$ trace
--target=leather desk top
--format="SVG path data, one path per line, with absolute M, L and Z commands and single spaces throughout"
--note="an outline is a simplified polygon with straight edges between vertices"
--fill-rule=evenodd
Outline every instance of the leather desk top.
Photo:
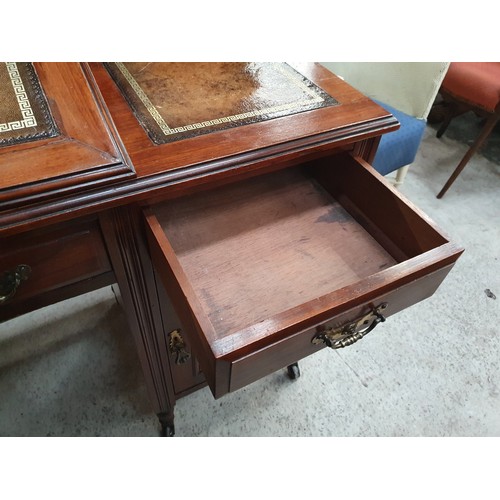
M 58 131 L 50 112 L 47 101 L 32 63 L 0 62 L 0 146 L 18 144 L 33 140 L 56 136 Z
M 0 148 L 0 234 L 6 235 L 111 208 L 181 193 L 185 190 L 237 176 L 254 175 L 277 166 L 295 164 L 314 154 L 323 154 L 377 137 L 398 128 L 398 123 L 391 114 L 318 64 L 308 63 L 293 64 L 197 63 L 191 73 L 178 65 L 129 63 L 125 66 L 157 110 L 176 140 L 163 143 L 153 142 L 148 134 L 158 134 L 159 125 L 141 124 L 137 118 L 145 109 L 133 109 L 104 64 L 97 63 L 33 63 L 60 134 L 54 137 Z M 195 75 L 196 85 L 188 85 L 189 74 Z M 167 69 L 176 77 L 171 81 L 164 76 Z
M 118 62 L 105 64 L 107 68 L 139 120 L 153 142 L 160 144 L 279 117 L 337 104 L 336 100 L 312 82 L 285 63 L 265 63 L 222 62 L 216 63 Z

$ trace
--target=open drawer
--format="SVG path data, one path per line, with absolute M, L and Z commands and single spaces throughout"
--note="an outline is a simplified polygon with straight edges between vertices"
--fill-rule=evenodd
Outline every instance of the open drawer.
M 145 209 L 147 232 L 153 263 L 170 297 L 214 396 L 219 398 L 326 346 L 341 347 L 352 344 L 388 316 L 432 295 L 463 250 L 449 241 L 426 216 L 408 202 L 364 161 L 346 154 L 340 154 L 153 205 Z

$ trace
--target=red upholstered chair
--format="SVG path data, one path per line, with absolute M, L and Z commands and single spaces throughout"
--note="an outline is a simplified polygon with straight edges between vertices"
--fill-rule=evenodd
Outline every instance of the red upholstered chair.
M 452 118 L 468 111 L 473 111 L 477 114 L 485 117 L 486 121 L 479 135 L 437 196 L 440 199 L 446 192 L 464 168 L 470 159 L 481 147 L 486 141 L 500 117 L 500 63 L 492 62 L 457 62 L 451 64 L 442 82 L 439 92 L 444 101 L 445 113 L 444 120 L 436 135 L 440 138 L 448 126 Z

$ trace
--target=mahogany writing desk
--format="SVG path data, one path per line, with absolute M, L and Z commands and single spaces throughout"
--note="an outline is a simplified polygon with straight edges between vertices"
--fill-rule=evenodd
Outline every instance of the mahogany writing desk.
M 297 361 L 325 347 L 342 348 L 357 342 L 392 314 L 433 294 L 462 252 L 425 215 L 400 195 L 370 165 L 382 134 L 396 130 L 399 124 L 389 113 L 319 65 L 268 63 L 34 63 L 1 63 L 0 90 L 4 97 L 0 114 L 0 321 L 115 282 L 136 344 L 154 411 L 159 415 L 163 434 L 174 435 L 173 408 L 178 398 L 208 384 L 217 399 L 285 366 L 291 377 L 298 376 Z

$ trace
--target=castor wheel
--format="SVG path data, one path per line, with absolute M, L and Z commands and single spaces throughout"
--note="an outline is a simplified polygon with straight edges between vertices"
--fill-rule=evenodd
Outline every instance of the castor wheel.
M 160 436 L 163 437 L 174 437 L 175 433 L 175 429 L 173 425 L 162 425 L 161 429 L 161 433 Z
M 161 427 L 160 436 L 163 437 L 172 437 L 175 435 L 174 418 L 173 411 L 169 411 L 171 412 L 160 413 L 157 415 L 159 419 Z
M 300 377 L 300 370 L 298 364 L 299 363 L 293 363 L 287 367 L 287 373 L 289 378 L 293 380 L 294 380 Z

